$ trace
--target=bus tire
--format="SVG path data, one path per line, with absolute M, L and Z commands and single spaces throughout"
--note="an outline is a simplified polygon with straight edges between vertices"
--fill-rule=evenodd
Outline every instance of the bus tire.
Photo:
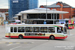
M 19 39 L 23 39 L 23 36 L 21 35 L 19 35 Z
M 52 34 L 49 39 L 54 40 L 55 38 Z

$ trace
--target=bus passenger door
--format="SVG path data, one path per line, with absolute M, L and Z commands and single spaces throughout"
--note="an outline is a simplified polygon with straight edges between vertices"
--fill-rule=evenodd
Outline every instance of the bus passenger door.
M 10 27 L 10 30 L 9 37 L 12 37 L 13 36 L 14 28 L 12 27 Z
M 14 38 L 18 38 L 18 27 L 14 27 L 13 39 Z

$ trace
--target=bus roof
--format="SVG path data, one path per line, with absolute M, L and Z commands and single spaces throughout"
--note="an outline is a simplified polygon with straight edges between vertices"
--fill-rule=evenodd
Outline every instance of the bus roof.
M 9 24 L 5 26 L 14 27 L 65 27 L 65 24 Z

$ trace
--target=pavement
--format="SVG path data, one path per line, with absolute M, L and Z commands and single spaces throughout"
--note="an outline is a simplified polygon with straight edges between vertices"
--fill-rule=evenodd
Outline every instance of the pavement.
M 6 38 L 5 35 L 5 27 L 4 26 L 0 26 L 0 35 L 1 33 L 0 38 L 0 50 L 75 50 L 75 38 L 74 40 L 75 36 L 75 29 L 71 30 L 68 30 L 68 38 L 67 38 L 63 40 L 56 40 L 42 39 L 14 39 Z

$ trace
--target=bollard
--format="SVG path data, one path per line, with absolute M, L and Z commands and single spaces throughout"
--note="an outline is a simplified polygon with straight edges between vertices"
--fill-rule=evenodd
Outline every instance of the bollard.
M 69 36 L 70 34 L 70 29 L 69 31 Z

